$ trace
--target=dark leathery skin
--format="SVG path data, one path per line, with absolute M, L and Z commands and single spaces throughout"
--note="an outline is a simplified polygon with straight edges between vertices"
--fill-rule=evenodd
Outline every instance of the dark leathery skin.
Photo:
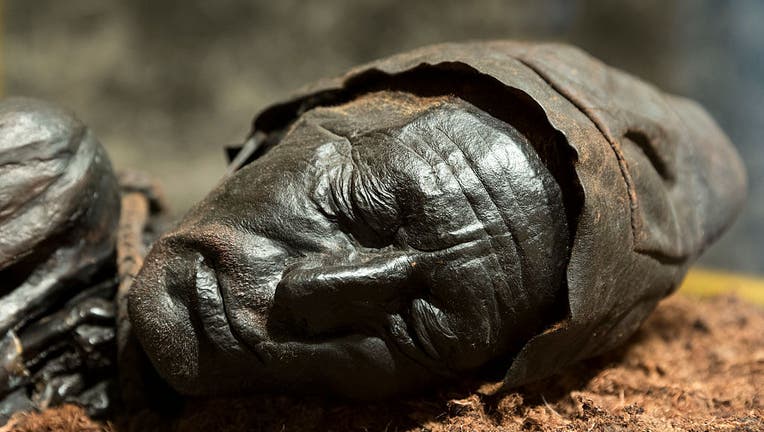
M 325 80 L 259 115 L 230 175 L 152 248 L 130 294 L 130 315 L 137 335 L 158 371 L 176 388 L 188 394 L 276 391 L 337 394 L 361 398 L 378 398 L 427 387 L 463 373 L 504 366 L 506 388 L 548 375 L 569 363 L 615 347 L 631 335 L 659 300 L 674 290 L 692 262 L 732 221 L 745 197 L 745 173 L 733 147 L 708 115 L 692 102 L 666 94 L 569 46 L 498 41 L 430 46 L 361 66 L 338 79 Z

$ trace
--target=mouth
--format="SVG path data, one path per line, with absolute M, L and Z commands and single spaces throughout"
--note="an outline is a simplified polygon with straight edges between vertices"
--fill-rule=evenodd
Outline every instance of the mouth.
M 195 283 L 197 302 L 197 312 L 204 331 L 209 341 L 222 352 L 230 354 L 240 354 L 240 351 L 245 350 L 252 354 L 262 362 L 262 357 L 257 350 L 257 344 L 251 344 L 246 342 L 239 337 L 231 326 L 230 317 L 224 298 L 220 281 L 217 273 L 206 261 L 200 253 L 195 262 Z

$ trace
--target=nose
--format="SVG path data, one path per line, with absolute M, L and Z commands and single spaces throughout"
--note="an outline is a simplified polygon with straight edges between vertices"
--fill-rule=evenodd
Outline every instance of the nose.
M 157 370 L 171 383 L 181 389 L 187 387 L 194 382 L 199 364 L 200 351 L 199 343 L 188 306 L 191 300 L 183 288 L 189 286 L 193 281 L 193 275 L 185 257 L 177 253 L 164 241 L 158 241 L 146 258 L 143 266 L 136 278 L 128 296 L 128 308 L 133 332 L 137 337 Z
M 252 236 L 248 236 L 229 228 L 216 225 L 205 227 L 180 230 L 160 240 L 161 245 L 157 252 L 168 262 L 170 277 L 165 276 L 165 288 L 169 295 L 186 304 L 199 330 L 216 349 L 223 352 L 254 346 L 267 338 L 266 320 L 262 313 L 268 307 L 269 299 L 273 296 L 268 294 L 267 279 L 273 272 L 270 267 L 275 264 L 265 258 L 267 247 Z

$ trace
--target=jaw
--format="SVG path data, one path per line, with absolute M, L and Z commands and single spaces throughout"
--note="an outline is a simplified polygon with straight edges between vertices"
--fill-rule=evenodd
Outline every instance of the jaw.
M 133 328 L 155 368 L 172 387 L 185 395 L 211 395 L 264 392 L 268 391 L 331 394 L 362 399 L 376 399 L 386 397 L 406 389 L 413 391 L 431 384 L 437 379 L 430 371 L 400 355 L 381 338 L 361 335 L 351 335 L 307 342 L 280 342 L 269 340 L 261 341 L 253 347 L 246 346 L 235 339 L 212 332 L 206 326 L 221 322 L 197 317 L 184 299 L 175 298 L 163 284 L 153 285 L 150 281 L 159 281 L 163 275 L 156 272 L 157 257 L 150 256 L 132 290 L 129 299 L 130 312 Z
M 129 295 L 129 310 L 134 331 L 159 374 L 179 392 L 189 395 L 215 395 L 272 391 L 301 393 L 330 394 L 363 399 L 383 398 L 407 389 L 411 391 L 430 385 L 438 379 L 430 370 L 409 359 L 381 337 L 358 335 L 330 336 L 304 341 L 263 339 L 243 341 L 235 329 L 253 325 L 230 316 L 226 304 L 227 276 L 211 265 L 197 252 L 191 252 L 178 246 L 175 236 L 161 240 L 150 251 Z

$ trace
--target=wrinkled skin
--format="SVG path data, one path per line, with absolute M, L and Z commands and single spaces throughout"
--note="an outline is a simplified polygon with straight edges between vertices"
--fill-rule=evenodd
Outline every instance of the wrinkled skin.
M 428 47 L 362 67 L 267 111 L 256 119 L 251 142 L 258 142 L 251 161 L 226 179 L 152 248 L 130 294 L 130 313 L 136 334 L 160 374 L 184 394 L 209 394 L 274 390 L 374 398 L 420 389 L 461 373 L 504 364 L 506 386 L 549 374 L 567 363 L 613 347 L 630 335 L 658 301 L 675 287 L 694 258 L 729 223 L 742 202 L 744 182 L 740 161 L 719 129 L 696 105 L 670 97 L 569 47 L 496 42 Z
M 88 281 L 114 254 L 115 234 L 119 213 L 119 192 L 116 179 L 104 150 L 89 130 L 70 113 L 49 103 L 27 98 L 9 98 L 0 102 L 0 279 L 0 333 L 18 327 L 59 300 L 71 294 L 71 286 Z
M 105 152 L 91 131 L 69 112 L 47 102 L 24 98 L 7 98 L 0 103 L 0 425 L 14 412 L 48 407 L 67 402 L 80 403 L 92 414 L 102 414 L 110 407 L 111 395 L 107 390 L 114 366 L 114 254 L 117 224 L 120 210 L 117 181 Z
M 451 373 L 476 367 L 514 347 L 510 343 L 539 327 L 536 311 L 551 308 L 561 283 L 567 236 L 559 188 L 524 138 L 507 125 L 456 99 L 419 99 L 403 94 L 375 95 L 335 109 L 318 108 L 305 115 L 274 151 L 242 169 L 194 210 L 177 229 L 160 240 L 133 289 L 131 308 L 135 311 L 167 310 L 171 332 L 157 335 L 157 344 L 171 344 L 183 350 L 163 350 L 161 363 L 179 364 L 195 358 L 215 380 L 204 386 L 214 392 L 224 379 L 215 372 L 246 366 L 257 380 L 267 381 L 275 375 L 279 386 L 317 384 L 345 393 L 393 392 L 402 378 L 417 384 L 435 373 Z M 347 377 L 384 377 L 377 386 L 362 388 L 344 387 Z M 140 335 L 156 322 L 157 315 L 132 314 Z M 518 291 L 520 274 L 531 271 L 528 284 L 538 288 L 530 292 Z M 150 296 L 157 288 L 146 281 L 146 274 L 156 277 L 166 288 L 160 297 Z M 338 365 L 306 377 L 302 371 L 318 363 Z M 188 377 L 180 370 L 181 379 L 173 382 L 185 390 Z M 403 111 L 407 113 L 403 127 L 397 124 Z M 161 260 L 170 255 L 175 262 L 168 265 Z M 494 274 L 507 275 L 489 283 Z M 482 129 L 481 137 L 468 132 Z M 456 273 L 462 281 L 453 285 Z M 252 378 L 236 377 L 243 383 Z M 491 183 L 487 191 L 481 182 Z

